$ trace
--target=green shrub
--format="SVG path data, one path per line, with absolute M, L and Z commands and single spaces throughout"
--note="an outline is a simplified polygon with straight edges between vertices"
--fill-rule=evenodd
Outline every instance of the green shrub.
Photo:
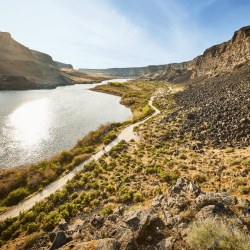
M 25 224 L 32 222 L 34 222 L 36 218 L 37 215 L 33 212 L 20 212 L 19 215 L 19 219 L 20 223 L 24 225 Z
M 114 212 L 113 208 L 109 206 L 107 207 L 101 211 L 99 211 L 99 214 L 102 214 L 108 216 Z
M 180 177 L 176 171 L 172 171 L 169 175 L 172 181 L 177 181 L 178 177 L 179 179 Z
M 103 139 L 103 143 L 106 145 L 110 143 L 112 141 L 117 137 L 116 135 L 112 133 L 108 133 L 108 135 L 107 133 Z
M 112 142 L 111 141 L 110 139 L 104 139 L 103 141 L 104 145 L 107 145 Z
M 90 202 L 90 205 L 91 207 L 96 206 L 100 204 L 100 201 L 98 199 L 94 199 L 94 200 Z
M 32 233 L 37 231 L 40 226 L 40 223 L 37 224 L 33 222 L 29 224 L 27 228 L 27 234 L 32 234 Z
M 133 199 L 133 191 L 131 190 L 126 186 L 123 186 L 125 187 L 121 187 L 119 190 L 119 193 L 120 197 L 119 197 L 122 202 L 126 202 L 134 200 Z
M 155 188 L 153 192 L 155 196 L 158 194 L 162 194 L 162 192 L 159 186 Z
M 134 200 L 135 202 L 139 202 L 143 201 L 143 195 L 139 193 L 136 193 L 134 196 Z
M 60 212 L 61 216 L 66 220 L 69 219 L 70 215 L 68 211 L 66 210 L 64 210 Z
M 109 87 L 110 86 L 117 87 L 123 87 L 127 88 L 127 87 L 124 83 L 118 82 L 108 82 Z
M 74 192 L 71 196 L 72 199 L 76 199 L 78 197 L 78 193 L 76 192 Z
M 147 167 L 145 170 L 146 174 L 148 174 L 157 173 L 157 168 L 151 167 Z
M 159 173 L 160 177 L 164 179 L 164 181 L 170 181 L 171 179 L 168 173 L 164 171 L 162 171 Z
M 11 225 L 8 228 L 2 232 L 1 237 L 2 240 L 7 240 L 11 239 L 17 230 L 19 230 L 20 225 L 19 223 L 15 223 Z
M 73 204 L 81 204 L 82 202 L 83 201 L 79 198 L 77 198 L 73 200 Z
M 33 211 L 38 214 L 43 211 L 45 211 L 46 203 L 47 202 L 41 201 L 40 202 L 36 202 L 34 206 L 32 208 Z
M 224 234 L 231 225 L 232 224 L 224 221 L 225 220 L 218 221 L 211 219 L 205 219 L 207 220 L 202 220 L 192 224 L 189 228 L 188 231 L 187 241 L 190 245 L 196 249 L 205 249 L 213 243 L 217 239 Z M 217 243 L 217 245 L 212 249 L 223 250 L 231 250 L 229 249 L 239 250 L 250 249 L 250 242 L 248 237 L 240 230 L 235 228 L 234 230 L 227 233 L 225 237 Z
M 54 207 L 54 203 L 52 202 L 51 202 L 45 207 L 45 210 L 47 213 L 51 211 L 51 209 L 52 211 Z
M 38 222 L 42 222 L 43 220 L 46 216 L 47 215 L 43 212 L 42 212 L 36 217 L 35 221 Z
M 68 163 L 72 161 L 74 156 L 73 155 L 71 152 L 67 151 L 62 151 L 64 152 L 61 152 L 59 156 L 59 160 L 61 164 L 66 163 Z
M 74 190 L 74 186 L 72 182 L 68 181 L 66 185 L 65 186 L 65 187 L 68 192 L 72 192 Z
M 18 237 L 22 232 L 22 231 L 21 227 L 20 229 L 16 230 L 14 234 L 12 234 L 12 239 L 14 239 Z
M 62 218 L 62 215 L 59 213 L 55 211 L 51 211 L 43 220 L 43 229 L 47 232 L 53 230 L 57 225 Z
M 179 163 L 179 168 L 182 169 L 188 169 L 189 167 L 183 163 Z
M 76 215 L 77 211 L 77 205 L 72 203 L 66 203 L 64 204 L 59 206 L 59 210 L 58 210 L 60 213 L 65 210 L 68 211 L 70 217 L 72 217 Z
M 84 198 L 86 194 L 87 193 L 83 191 L 80 195 L 81 196 L 79 196 L 81 200 L 84 200 Z
M 115 187 L 111 185 L 110 185 L 106 187 L 105 190 L 106 192 L 113 193 L 115 192 Z
M 10 192 L 5 201 L 5 204 L 8 205 L 13 205 L 22 200 L 29 195 L 29 193 L 27 189 L 23 187 L 19 188 Z

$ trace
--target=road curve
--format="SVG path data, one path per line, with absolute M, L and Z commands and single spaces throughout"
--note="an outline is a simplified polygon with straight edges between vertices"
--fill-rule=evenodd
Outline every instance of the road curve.
M 41 201 L 47 197 L 51 194 L 62 188 L 67 182 L 68 180 L 72 179 L 75 175 L 75 170 L 82 170 L 84 165 L 88 163 L 92 160 L 96 160 L 100 157 L 106 152 L 110 151 L 110 149 L 116 145 L 122 140 L 128 141 L 132 139 L 137 140 L 135 141 L 140 141 L 140 137 L 137 133 L 133 132 L 133 128 L 138 125 L 143 123 L 152 117 L 160 113 L 160 111 L 154 107 L 153 107 L 152 103 L 155 96 L 152 96 L 149 101 L 149 105 L 155 110 L 155 113 L 149 117 L 142 121 L 134 124 L 127 127 L 119 134 L 117 138 L 105 147 L 105 152 L 102 151 L 102 150 L 97 153 L 93 155 L 86 161 L 81 164 L 68 174 L 56 181 L 47 186 L 40 192 L 23 202 L 13 208 L 0 216 L 0 221 L 11 217 L 11 218 L 19 215 L 19 213 L 29 209 L 37 202 Z

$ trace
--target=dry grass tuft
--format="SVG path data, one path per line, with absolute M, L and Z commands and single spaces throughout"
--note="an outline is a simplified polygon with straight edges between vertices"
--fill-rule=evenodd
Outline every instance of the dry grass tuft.
M 187 242 L 196 249 L 205 249 L 213 243 L 217 239 L 221 237 L 227 230 L 231 226 L 232 222 L 230 223 L 223 221 L 216 221 L 213 219 L 207 219 L 205 220 L 196 222 L 191 225 L 188 230 Z M 231 231 L 221 240 L 218 243 L 213 249 L 216 250 L 228 250 L 232 249 L 237 250 L 246 250 L 250 249 L 250 244 L 249 237 L 244 233 L 238 229 L 234 229 L 236 230 Z

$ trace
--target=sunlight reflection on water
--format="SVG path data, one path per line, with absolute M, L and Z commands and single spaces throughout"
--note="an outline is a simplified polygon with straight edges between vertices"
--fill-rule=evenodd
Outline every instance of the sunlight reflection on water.
M 130 109 L 124 106 L 119 104 L 120 97 L 110 95 L 102 93 L 90 91 L 89 88 L 93 88 L 96 84 L 85 84 L 83 85 L 77 85 L 61 87 L 51 90 L 6 91 L 0 91 L 0 169 L 20 166 L 44 160 L 64 150 L 69 150 L 76 144 L 77 140 L 83 138 L 89 131 L 97 129 L 100 125 L 110 122 L 123 122 L 131 113 Z
M 9 126 L 11 132 L 8 136 L 16 141 L 23 150 L 27 152 L 29 148 L 36 149 L 33 147 L 39 148 L 42 141 L 47 139 L 49 130 L 49 126 L 50 120 L 48 106 L 48 99 L 45 98 L 38 100 L 27 103 L 15 110 L 9 117 L 7 121 L 7 125 Z

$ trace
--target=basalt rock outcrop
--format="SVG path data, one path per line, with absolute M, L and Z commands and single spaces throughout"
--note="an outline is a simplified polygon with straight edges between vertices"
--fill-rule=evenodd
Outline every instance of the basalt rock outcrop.
M 203 192 L 195 182 L 191 181 L 184 177 L 178 179 L 176 184 L 169 189 L 166 195 L 157 194 L 149 206 L 142 209 L 131 210 L 127 205 L 119 205 L 112 215 L 106 216 L 98 214 L 93 214 L 88 218 L 84 220 L 79 220 L 70 227 L 63 219 L 51 234 L 54 237 L 50 237 L 51 243 L 48 244 L 47 238 L 43 237 L 29 249 L 37 249 L 43 245 L 43 249 L 80 249 L 84 250 L 90 249 L 94 250 L 105 249 L 128 250 L 146 249 L 147 250 L 155 249 L 159 250 L 174 249 L 192 249 L 186 242 L 190 220 L 202 220 L 208 217 L 215 218 L 216 220 L 225 219 L 226 217 L 231 218 L 235 215 L 232 209 L 239 201 L 234 196 L 224 192 Z M 184 216 L 183 211 L 189 211 L 190 217 Z
M 176 103 L 181 109 L 186 111 L 185 115 L 183 116 L 182 127 L 179 132 L 182 136 L 182 137 L 191 133 L 195 139 L 201 141 L 202 144 L 209 141 L 215 146 L 248 146 L 250 143 L 250 138 L 249 134 L 250 128 L 250 117 L 249 113 L 250 109 L 250 65 L 246 65 L 230 73 L 223 74 L 223 76 L 209 79 L 200 84 L 190 87 L 184 91 L 176 94 L 174 98 Z M 178 112 L 167 115 L 175 120 Z
M 198 56 L 192 60 L 187 62 L 166 64 L 158 66 L 154 65 L 146 67 L 130 68 L 93 69 L 78 69 L 81 71 L 91 74 L 101 74 L 119 77 L 138 78 L 145 78 L 155 80 L 166 80 L 169 82 L 181 83 L 192 82 L 193 79 L 200 78 L 206 79 L 210 77 L 222 75 L 225 73 L 230 72 L 236 68 L 250 61 L 250 26 L 246 26 L 235 32 L 231 40 L 218 45 L 213 46 L 205 50 L 203 55 Z

